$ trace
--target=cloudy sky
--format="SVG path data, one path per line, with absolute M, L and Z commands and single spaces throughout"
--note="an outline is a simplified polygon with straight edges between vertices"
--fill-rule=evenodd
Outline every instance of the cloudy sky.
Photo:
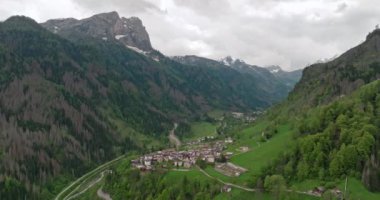
M 320 59 L 330 58 L 340 54 L 363 41 L 366 35 L 380 23 L 380 4 L 377 0 L 222 0 L 67 0 L 0 0 L 0 20 L 4 20 L 12 15 L 25 15 L 33 18 L 40 23 L 52 18 L 59 18 L 72 17 L 80 19 L 102 12 L 117 11 L 120 15 L 125 17 L 136 16 L 141 18 L 150 35 L 153 46 L 167 55 L 181 55 L 192 54 L 217 59 L 230 55 L 244 60 L 248 63 L 264 66 L 269 65 L 279 65 L 288 70 L 301 68 Z

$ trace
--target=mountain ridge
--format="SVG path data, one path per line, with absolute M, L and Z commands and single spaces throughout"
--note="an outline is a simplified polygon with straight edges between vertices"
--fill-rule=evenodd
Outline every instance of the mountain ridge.
M 380 78 L 380 30 L 375 30 L 367 36 L 365 41 L 357 46 L 349 50 L 330 62 L 314 64 L 305 68 L 303 71 L 303 75 L 299 83 L 297 83 L 294 90 L 290 93 L 289 98 L 293 100 L 300 99 L 307 100 L 309 105 L 316 105 L 325 103 L 331 101 L 340 97 L 340 96 L 349 94 L 361 86 L 365 84 Z
M 129 17 L 131 18 L 120 17 L 117 12 L 113 11 L 114 12 L 96 14 L 88 18 L 80 19 L 80 20 L 72 18 L 62 19 L 55 19 L 49 20 L 40 24 L 44 27 L 50 31 L 65 37 L 71 37 L 71 35 L 78 34 L 89 36 L 107 41 L 107 40 L 118 41 L 124 45 L 134 47 L 139 49 L 143 51 L 152 51 L 153 49 L 150 40 L 149 35 L 143 25 L 141 20 L 137 17 Z
M 356 177 L 368 190 L 373 192 L 380 191 L 379 175 L 380 151 L 379 146 L 380 142 L 378 132 L 380 128 L 379 118 L 380 64 L 380 30 L 375 30 L 367 36 L 365 41 L 357 46 L 350 49 L 335 59 L 326 63 L 319 63 L 311 65 L 304 69 L 302 78 L 296 85 L 286 101 L 282 102 L 279 106 L 270 109 L 268 118 L 276 124 L 289 123 L 294 127 L 293 144 L 294 148 L 287 153 L 279 157 L 277 162 L 266 168 L 268 174 L 282 174 L 289 181 L 303 181 L 311 179 L 315 179 L 326 182 L 340 180 L 346 177 Z M 272 128 L 276 129 L 273 124 Z

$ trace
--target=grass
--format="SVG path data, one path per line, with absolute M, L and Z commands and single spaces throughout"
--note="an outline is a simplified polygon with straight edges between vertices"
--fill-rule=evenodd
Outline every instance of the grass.
M 224 181 L 238 184 L 248 186 L 253 184 L 254 177 L 260 174 L 262 168 L 269 164 L 269 163 L 285 150 L 291 142 L 291 130 L 289 125 L 280 125 L 278 129 L 278 134 L 274 135 L 271 139 L 266 142 L 259 142 L 259 138 L 261 137 L 261 133 L 266 127 L 268 123 L 264 121 L 254 125 L 256 126 L 249 127 L 236 133 L 237 140 L 231 145 L 229 147 L 226 151 L 232 151 L 236 154 L 231 158 L 230 162 L 239 165 L 249 170 L 238 177 L 232 177 L 226 176 L 216 171 L 213 167 L 209 166 L 205 170 L 207 173 Z M 240 153 L 237 149 L 241 146 L 248 146 L 250 149 L 250 151 L 244 153 Z
M 215 199 L 216 200 L 229 200 L 234 199 L 238 200 L 253 199 L 260 199 L 260 195 L 257 195 L 256 193 L 244 191 L 236 189 L 232 189 L 230 193 L 222 193 L 218 195 Z M 269 195 L 267 193 L 265 196 L 269 197 Z M 264 196 L 263 194 L 262 196 Z M 269 199 L 268 197 L 267 199 Z
M 355 200 L 376 200 L 380 199 L 380 193 L 373 193 L 367 190 L 363 185 L 360 180 L 356 179 L 357 178 L 350 177 L 349 179 L 348 177 L 347 188 L 347 194 L 348 199 Z M 292 185 L 292 189 L 304 191 L 310 190 L 314 188 L 314 187 L 323 186 L 325 182 L 318 180 L 306 180 L 304 181 L 295 183 Z M 337 186 L 343 193 L 344 191 L 345 180 L 339 180 L 341 181 L 337 181 Z
M 246 146 L 250 148 L 251 149 L 256 148 L 258 145 L 259 140 L 261 136 L 261 132 L 265 129 L 269 122 L 263 121 L 253 125 L 255 126 L 248 127 L 234 134 L 234 138 L 235 140 L 233 144 L 228 146 L 228 151 L 233 151 L 231 152 L 239 153 L 235 150 L 237 149 L 241 146 Z
M 215 199 L 216 200 L 274 200 L 276 199 L 273 194 L 267 193 L 258 193 L 243 191 L 236 189 L 231 189 L 233 190 L 229 193 L 222 193 L 218 195 Z M 320 198 L 299 194 L 284 193 L 284 194 L 281 199 L 300 200 L 315 200 L 320 199 Z
M 191 134 L 189 134 L 189 136 L 184 139 L 187 140 L 192 140 L 197 139 L 202 137 L 211 136 L 216 136 L 217 134 L 216 132 L 217 124 L 215 124 L 207 122 L 193 122 L 191 125 Z
M 240 154 L 232 157 L 230 161 L 249 170 L 250 174 L 258 175 L 261 169 L 267 165 L 270 161 L 278 157 L 278 155 L 282 153 L 287 147 L 291 142 L 291 131 L 288 125 L 281 125 L 278 129 L 279 132 L 272 138 L 266 142 L 260 144 L 257 137 L 249 141 L 254 144 L 250 146 L 251 150 L 245 153 Z
M 380 193 L 373 193 L 367 190 L 361 182 L 361 181 L 358 180 L 354 178 L 349 178 L 347 184 L 347 194 L 349 198 L 349 199 L 356 200 L 376 200 L 380 199 Z M 344 191 L 345 180 L 344 179 L 338 186 L 338 188 L 342 191 Z
M 209 112 L 208 111 L 207 115 L 212 118 L 216 120 L 221 119 L 223 116 L 225 112 L 226 111 L 218 110 L 213 110 Z
M 307 180 L 300 182 L 296 182 L 292 184 L 291 188 L 294 190 L 307 191 L 319 186 L 322 186 L 323 184 L 323 182 L 319 180 L 311 179 L 313 180 Z
M 215 199 L 216 200 L 231 200 L 229 199 L 236 200 L 256 200 L 254 199 L 261 200 L 274 200 L 274 198 L 272 194 L 266 193 L 258 193 L 241 190 L 242 189 L 233 188 L 231 192 L 229 193 L 222 193 L 218 195 Z M 171 171 L 167 173 L 166 172 L 165 178 L 169 180 L 167 181 L 171 184 L 175 184 L 182 180 L 182 178 L 186 176 L 189 180 L 199 180 L 203 182 L 214 180 L 206 176 L 198 170 L 196 169 L 192 169 L 189 171 Z M 285 195 L 294 200 L 314 200 L 318 198 L 302 195 L 285 193 Z M 214 174 L 209 174 L 215 177 Z

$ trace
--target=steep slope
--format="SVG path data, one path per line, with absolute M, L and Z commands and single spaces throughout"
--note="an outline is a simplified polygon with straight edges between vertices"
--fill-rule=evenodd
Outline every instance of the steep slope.
M 312 65 L 304 69 L 302 78 L 290 95 L 290 100 L 299 100 L 304 102 L 308 105 L 318 105 L 330 102 L 342 96 L 349 94 L 361 86 L 365 84 L 380 78 L 380 30 L 375 30 L 367 36 L 366 41 L 358 46 L 348 51 L 332 61 L 331 62 Z
M 295 127 L 294 133 L 295 143 L 270 166 L 263 171 L 267 174 L 281 174 L 290 182 L 296 182 L 311 179 L 327 182 L 342 181 L 348 176 L 361 180 L 364 185 L 371 191 L 380 191 L 380 179 L 379 175 L 380 171 L 380 160 L 379 156 L 380 150 L 380 137 L 379 133 L 380 127 L 380 81 L 378 80 L 363 86 L 354 92 L 331 103 L 321 106 L 311 108 L 299 115 L 290 117 L 284 122 L 291 124 Z
M 32 20 L 21 17 L 13 17 L 0 24 L 1 80 L 0 100 L 1 118 L 0 144 L 1 150 L 1 182 L 15 182 L 30 193 L 40 193 L 39 184 L 51 182 L 51 177 L 66 173 L 76 175 L 83 173 L 89 166 L 107 159 L 115 155 L 112 144 L 119 147 L 119 136 L 111 130 L 110 125 L 95 108 L 97 104 L 90 99 L 99 95 L 104 86 L 85 70 L 85 66 L 97 70 L 86 57 L 82 56 L 81 49 L 49 33 Z M 1 194 L 6 199 L 21 199 L 26 195 L 21 189 L 9 187 L 6 183 L 4 188 L 15 191 Z
M 314 179 L 330 182 L 341 180 L 348 176 L 354 177 L 362 180 L 363 184 L 371 191 L 380 191 L 379 175 L 380 171 L 379 165 L 380 161 L 380 139 L 379 132 L 380 128 L 379 117 L 380 84 L 379 80 L 380 76 L 380 30 L 375 30 L 367 36 L 366 41 L 358 46 L 353 48 L 334 60 L 323 64 L 317 64 L 310 66 L 304 70 L 302 78 L 290 95 L 287 101 L 269 111 L 268 117 L 276 123 L 289 123 L 294 127 L 294 133 L 295 144 L 269 167 L 263 171 L 267 174 L 281 174 L 290 182 L 295 182 Z
M 63 19 L 57 19 L 49 20 L 41 25 L 52 32 L 58 34 L 62 36 L 71 38 L 74 36 L 91 37 L 101 39 L 107 41 L 109 40 L 112 41 L 118 40 L 123 44 L 130 47 L 134 47 L 139 49 L 143 51 L 149 51 L 153 50 L 150 41 L 149 36 L 147 32 L 140 19 L 136 17 L 126 18 L 120 18 L 117 12 L 111 12 L 105 13 L 98 14 L 86 19 L 79 20 L 71 18 Z
M 1 184 L 6 186 L 1 196 L 9 195 L 6 199 L 29 197 L 39 199 L 42 192 L 46 195 L 55 190 L 57 177 L 68 179 L 73 176 L 78 176 L 92 167 L 125 151 L 142 149 L 152 140 L 165 140 L 166 130 L 172 126 L 172 117 L 179 113 L 189 116 L 191 108 L 199 112 L 203 102 L 195 103 L 191 96 L 201 98 L 191 88 L 185 89 L 188 96 L 183 97 L 175 85 L 181 85 L 177 78 L 166 73 L 157 63 L 127 49 L 123 46 L 111 44 L 101 44 L 90 46 L 76 45 L 49 32 L 30 19 L 22 17 L 13 17 L 0 24 L 1 74 L 0 106 L 1 112 L 0 151 L 1 167 Z M 46 191 L 41 185 L 49 185 L 50 191 Z M 15 182 L 18 187 L 9 186 L 8 182 Z M 148 140 L 139 141 L 142 136 Z M 119 129 L 126 126 L 129 129 Z

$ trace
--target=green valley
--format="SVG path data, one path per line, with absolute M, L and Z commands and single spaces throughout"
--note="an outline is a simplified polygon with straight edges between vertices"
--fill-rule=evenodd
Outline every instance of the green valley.
M 358 34 L 376 19 L 375 6 L 362 7 L 365 3 L 357 1 L 271 1 L 267 2 L 243 1 L 122 1 L 92 2 L 64 0 L 56 5 L 36 6 L 28 12 L 39 21 L 23 16 L 12 16 L 0 22 L 0 200 L 28 199 L 81 200 L 93 199 L 112 200 L 132 199 L 137 200 L 236 200 L 380 200 L 380 29 L 378 24 L 359 45 L 330 59 L 318 59 L 341 52 L 359 38 Z M 15 9 L 27 9 L 17 1 L 4 0 L 0 19 Z M 100 10 L 115 8 L 119 11 L 102 13 L 79 19 L 68 15 L 75 10 L 77 18 Z M 140 15 L 145 23 L 138 17 L 123 17 L 117 12 Z M 60 12 L 43 10 L 65 5 Z M 152 42 L 147 30 L 152 31 Z M 228 53 L 236 54 L 242 58 L 234 57 Z

